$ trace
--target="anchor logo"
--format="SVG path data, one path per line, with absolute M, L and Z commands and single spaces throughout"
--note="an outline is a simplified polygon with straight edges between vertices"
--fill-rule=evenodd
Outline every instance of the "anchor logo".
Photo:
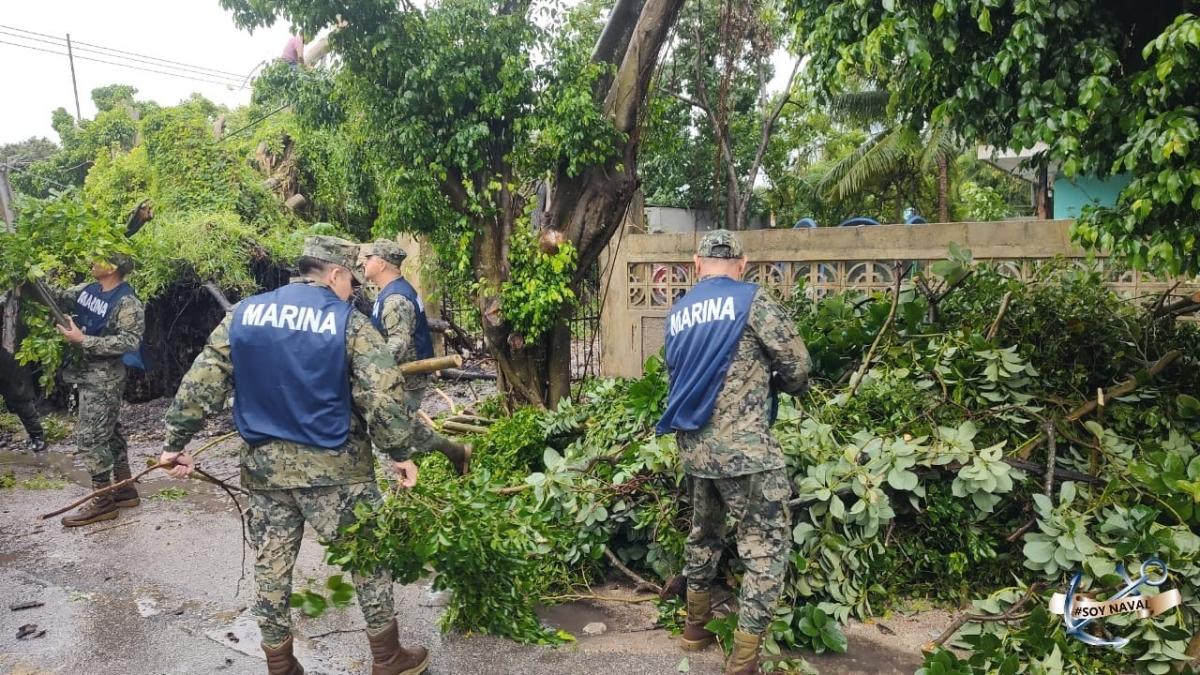
M 1123 565 L 1117 568 L 1126 585 L 1105 601 L 1096 601 L 1079 595 L 1078 591 L 1082 578 L 1082 573 L 1076 573 L 1069 584 L 1067 595 L 1055 594 L 1050 601 L 1051 612 L 1062 614 L 1066 633 L 1078 640 L 1092 646 L 1120 649 L 1130 642 L 1128 638 L 1104 639 L 1088 633 L 1083 629 L 1095 620 L 1135 611 L 1142 618 L 1153 617 L 1179 605 L 1183 599 L 1176 588 L 1151 596 L 1133 594 L 1143 586 L 1159 587 L 1168 579 L 1168 567 L 1161 559 L 1152 558 L 1142 562 L 1139 578 L 1131 579 Z

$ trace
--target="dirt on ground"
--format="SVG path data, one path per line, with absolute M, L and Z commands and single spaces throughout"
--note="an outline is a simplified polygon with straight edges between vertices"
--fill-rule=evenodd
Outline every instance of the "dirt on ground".
M 7 447 L 0 446 L 0 477 L 11 476 L 0 490 L 0 673 L 42 674 L 265 673 L 255 625 L 246 613 L 252 597 L 252 551 L 244 550 L 236 507 L 219 488 L 195 481 L 175 481 L 162 474 L 147 475 L 141 488 L 142 506 L 123 511 L 118 519 L 71 530 L 38 516 L 66 505 L 89 492 L 88 476 L 73 464 L 70 438 L 57 440 L 46 452 L 34 455 L 24 451 L 20 432 Z M 440 633 L 436 624 L 446 597 L 431 592 L 429 580 L 395 588 L 402 642 L 425 644 L 432 652 L 432 675 L 600 673 L 720 673 L 722 656 L 715 647 L 697 654 L 683 654 L 675 638 L 655 626 L 656 608 L 622 582 L 594 588 L 591 594 L 620 601 L 580 600 L 541 609 L 544 622 L 577 635 L 577 642 L 558 648 L 527 646 L 492 637 Z M 945 612 L 931 611 L 846 626 L 850 649 L 845 655 L 802 655 L 822 673 L 912 673 L 920 664 L 919 648 L 950 622 Z M 294 613 L 298 655 L 312 674 L 367 673 L 370 663 L 360 612 L 352 608 L 328 612 L 316 620 Z M 162 445 L 162 419 L 168 400 L 123 406 L 122 417 L 134 468 L 157 457 Z M 295 585 L 319 584 L 336 570 L 323 564 L 320 546 L 309 531 L 295 571 Z M 204 465 L 212 474 L 237 482 L 237 438 L 220 442 L 204 454 Z M 440 383 L 435 384 L 459 406 L 494 392 L 490 382 Z M 190 446 L 193 450 L 232 430 L 228 415 L 210 422 Z M 449 404 L 432 390 L 424 408 L 434 416 Z

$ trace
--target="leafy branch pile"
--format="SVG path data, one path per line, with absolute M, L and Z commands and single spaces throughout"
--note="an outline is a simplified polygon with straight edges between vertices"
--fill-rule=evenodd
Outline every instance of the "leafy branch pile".
M 1151 320 L 1145 307 L 1107 292 L 1099 272 L 1048 263 L 1035 283 L 1026 286 L 975 263 L 961 250 L 915 284 L 903 284 L 893 312 L 891 295 L 831 297 L 817 304 L 796 303 L 797 322 L 817 364 L 813 388 L 800 400 L 784 402 L 776 429 L 794 478 L 794 542 L 783 607 L 772 628 L 767 648 L 845 648 L 822 616 L 839 623 L 929 601 L 958 606 L 974 599 L 978 612 L 1000 613 L 1036 582 L 1045 590 L 1021 622 L 970 624 L 958 633 L 958 643 L 975 649 L 961 673 L 1008 669 L 1012 654 L 1045 670 L 1060 662 L 1067 672 L 1095 672 L 1099 668 L 1161 672 L 1182 656 L 1195 625 L 1200 479 L 1200 376 L 1194 360 L 1200 336 L 1194 325 Z M 521 410 L 478 439 L 479 473 L 466 479 L 451 478 L 439 461 L 431 459 L 415 492 L 391 496 L 378 512 L 360 511 L 359 520 L 333 548 L 332 560 L 349 568 L 387 565 L 404 581 L 435 571 L 435 587 L 455 592 L 442 627 L 542 642 L 562 639 L 539 625 L 532 609 L 537 602 L 567 599 L 602 572 L 606 550 L 645 575 L 667 580 L 681 569 L 689 512 L 674 440 L 651 433 L 666 396 L 662 362 L 651 358 L 641 379 L 594 381 L 554 411 Z M 1108 625 L 1133 639 L 1123 652 L 1090 649 L 1064 635 L 1061 622 L 1044 611 L 1047 595 L 1078 569 L 1099 592 L 1119 586 L 1118 564 L 1133 569 L 1151 555 L 1165 559 L 1186 601 L 1181 609 L 1132 626 L 1112 619 Z M 1123 381 L 1125 393 L 1081 414 L 1081 405 Z M 731 546 L 727 579 L 735 584 L 740 571 Z M 1053 475 L 1047 480 L 1048 429 L 1054 440 Z M 876 341 L 871 365 L 859 379 L 860 361 Z M 678 621 L 678 607 L 662 606 L 665 623 Z
M 139 266 L 130 281 L 148 305 L 148 338 L 162 341 L 150 349 L 175 356 L 174 373 L 156 363 L 157 394 L 168 393 L 211 326 L 212 317 L 201 311 L 179 312 L 192 305 L 192 291 L 207 281 L 236 296 L 257 290 L 267 270 L 296 254 L 305 233 L 337 233 L 333 226 L 308 221 L 330 217 L 365 235 L 375 215 L 364 212 L 359 196 L 341 188 L 350 172 L 347 148 L 328 132 L 302 132 L 291 113 L 251 105 L 229 111 L 197 96 L 170 108 L 135 99 L 136 89 L 114 85 L 92 91 L 100 111 L 95 119 L 76 123 L 68 116 L 54 115 L 62 146 L 41 151 L 47 156 L 20 164 L 11 176 L 16 195 L 16 233 L 0 235 L 0 287 L 7 288 L 33 278 L 46 278 L 61 286 L 87 279 L 90 263 L 115 251 L 134 254 Z M 23 302 L 23 321 L 28 330 L 17 357 L 41 364 L 42 384 L 49 388 L 62 359 L 63 344 L 43 307 Z M 123 236 L 126 217 L 139 202 L 150 199 L 156 216 L 129 240 Z M 298 190 L 308 195 L 308 206 L 297 213 L 285 209 L 282 198 Z

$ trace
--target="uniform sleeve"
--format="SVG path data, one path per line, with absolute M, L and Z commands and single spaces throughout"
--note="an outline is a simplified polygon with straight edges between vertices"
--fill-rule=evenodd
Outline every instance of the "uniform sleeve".
M 392 354 L 396 363 L 403 363 L 409 361 L 412 353 L 413 335 L 416 318 L 415 309 L 408 299 L 399 294 L 394 294 L 387 298 L 381 311 L 381 319 L 387 336 L 387 347 Z
M 781 305 L 760 289 L 753 302 L 749 323 L 756 337 L 771 361 L 772 382 L 778 389 L 793 395 L 801 394 L 807 389 L 811 363 L 807 350 L 793 322 Z
M 375 446 L 396 461 L 406 461 L 411 453 L 410 445 L 414 429 L 405 405 L 404 378 L 396 364 L 395 359 L 380 335 L 363 315 L 353 313 L 350 318 L 347 348 L 351 366 L 351 393 L 355 407 L 366 421 L 369 435 Z
M 228 314 L 211 334 L 206 345 L 182 380 L 174 400 L 165 416 L 166 435 L 165 449 L 172 452 L 181 451 L 202 426 L 206 417 L 220 412 L 232 390 L 233 378 L 233 368 L 230 354 L 229 329 L 232 315 Z
M 85 336 L 81 346 L 85 355 L 96 357 L 117 356 L 137 350 L 141 342 L 145 328 L 144 308 L 140 300 L 131 294 L 121 299 L 109 321 L 114 331 L 111 335 L 95 336 Z
M 75 310 L 75 304 L 80 294 L 89 284 L 86 283 L 77 284 L 65 289 L 45 284 L 45 288 L 50 292 L 52 298 L 61 310 L 70 316 Z

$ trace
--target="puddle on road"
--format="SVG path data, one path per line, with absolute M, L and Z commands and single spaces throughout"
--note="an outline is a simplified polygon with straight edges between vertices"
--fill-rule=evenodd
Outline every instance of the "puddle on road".
M 577 637 L 582 637 L 584 626 L 590 623 L 597 622 L 606 624 L 610 630 L 614 628 L 616 618 L 610 611 L 592 604 L 583 602 L 572 602 L 563 604 L 545 607 L 539 607 L 535 611 L 544 624 L 554 628 L 566 631 Z

